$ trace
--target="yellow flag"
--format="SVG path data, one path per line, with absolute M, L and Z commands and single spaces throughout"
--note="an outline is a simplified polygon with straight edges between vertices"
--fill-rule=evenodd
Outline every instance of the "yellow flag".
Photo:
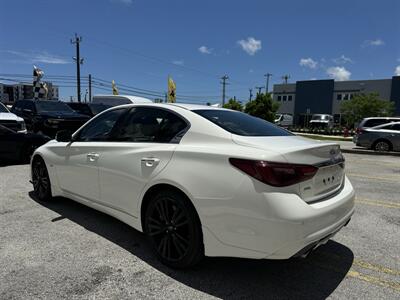
M 112 91 L 113 95 L 119 95 L 119 93 L 114 80 L 112 80 Z
M 175 83 L 170 76 L 169 78 L 168 76 L 168 102 L 171 103 L 175 103 L 176 101 L 176 87 Z

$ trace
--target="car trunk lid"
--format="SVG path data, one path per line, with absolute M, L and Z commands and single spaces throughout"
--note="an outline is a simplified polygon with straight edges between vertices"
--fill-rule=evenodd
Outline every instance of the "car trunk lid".
M 336 192 L 342 185 L 344 177 L 344 159 L 340 151 L 340 145 L 330 142 L 322 142 L 295 136 L 265 137 L 252 137 L 233 135 L 232 139 L 235 143 L 246 146 L 280 153 L 287 163 L 310 165 L 318 167 L 318 170 L 314 177 L 298 184 L 298 194 L 304 201 L 309 202 L 320 200 Z

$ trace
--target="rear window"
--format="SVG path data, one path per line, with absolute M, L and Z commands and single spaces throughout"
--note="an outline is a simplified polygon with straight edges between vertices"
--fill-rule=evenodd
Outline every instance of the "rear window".
M 366 120 L 362 125 L 361 123 L 361 127 L 368 127 L 366 128 L 374 127 L 388 123 L 394 122 L 399 120 L 393 119 L 395 120 L 389 119 L 368 119 L 370 120 Z
M 293 134 L 271 123 L 259 118 L 254 117 L 244 113 L 240 112 L 224 110 L 213 109 L 211 110 L 193 110 L 193 112 L 203 117 L 226 130 L 231 133 L 243 136 L 288 136 Z

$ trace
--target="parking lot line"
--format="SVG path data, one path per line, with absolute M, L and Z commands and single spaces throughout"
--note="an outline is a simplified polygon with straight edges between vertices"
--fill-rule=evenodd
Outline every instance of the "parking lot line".
M 356 173 L 347 173 L 345 174 L 351 177 L 357 177 L 369 179 L 376 180 L 394 182 L 399 182 L 400 180 L 400 176 L 395 175 L 391 174 L 390 176 L 392 177 L 382 177 L 370 176 L 362 174 Z
M 394 276 L 400 276 L 400 271 L 391 269 L 377 264 L 373 264 L 359 259 L 354 259 L 353 264 L 346 275 L 347 277 L 354 278 L 360 280 L 377 285 L 393 289 L 400 292 L 400 282 L 391 281 L 374 276 L 370 275 L 364 274 L 359 270 L 356 270 L 355 267 L 376 272 L 379 273 L 383 273 Z M 325 263 L 315 263 L 321 267 L 336 272 L 340 272 L 335 266 L 329 265 Z M 319 253 L 331 259 L 338 260 L 342 259 L 337 254 L 323 252 Z
M 396 282 L 394 282 L 383 279 L 377 277 L 364 274 L 354 270 L 351 268 L 347 274 L 345 275 L 349 277 L 358 279 L 366 282 L 371 283 L 385 287 L 391 288 L 397 291 L 400 291 L 400 283 Z
M 385 207 L 390 208 L 399 208 L 400 210 L 400 203 L 391 202 L 387 201 L 382 201 L 367 199 L 359 198 L 357 197 L 355 201 L 357 203 L 365 204 L 369 205 Z

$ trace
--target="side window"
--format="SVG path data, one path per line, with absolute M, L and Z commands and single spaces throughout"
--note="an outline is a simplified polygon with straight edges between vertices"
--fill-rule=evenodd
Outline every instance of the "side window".
M 391 130 L 393 130 L 400 131 L 400 124 L 394 124 L 393 126 L 392 124 Z
M 30 102 L 26 101 L 28 102 L 25 102 L 25 104 L 23 108 L 26 109 L 28 109 L 32 111 L 33 112 L 35 112 L 35 107 L 34 103 Z
M 123 121 L 121 121 L 113 136 L 113 140 L 117 141 L 140 142 L 167 143 L 179 143 L 188 126 L 184 120 L 175 114 L 162 109 L 146 107 L 137 107 L 139 108 L 134 108 L 125 116 Z
M 23 103 L 23 102 L 25 102 L 20 100 L 16 102 L 12 110 L 14 113 L 14 111 L 16 112 L 20 112 L 22 111 Z
M 112 131 L 114 127 L 118 120 L 126 110 L 126 108 L 120 108 L 122 109 L 117 109 L 107 112 L 93 120 L 93 121 L 87 124 L 78 134 L 76 141 L 105 141 L 109 140 Z

